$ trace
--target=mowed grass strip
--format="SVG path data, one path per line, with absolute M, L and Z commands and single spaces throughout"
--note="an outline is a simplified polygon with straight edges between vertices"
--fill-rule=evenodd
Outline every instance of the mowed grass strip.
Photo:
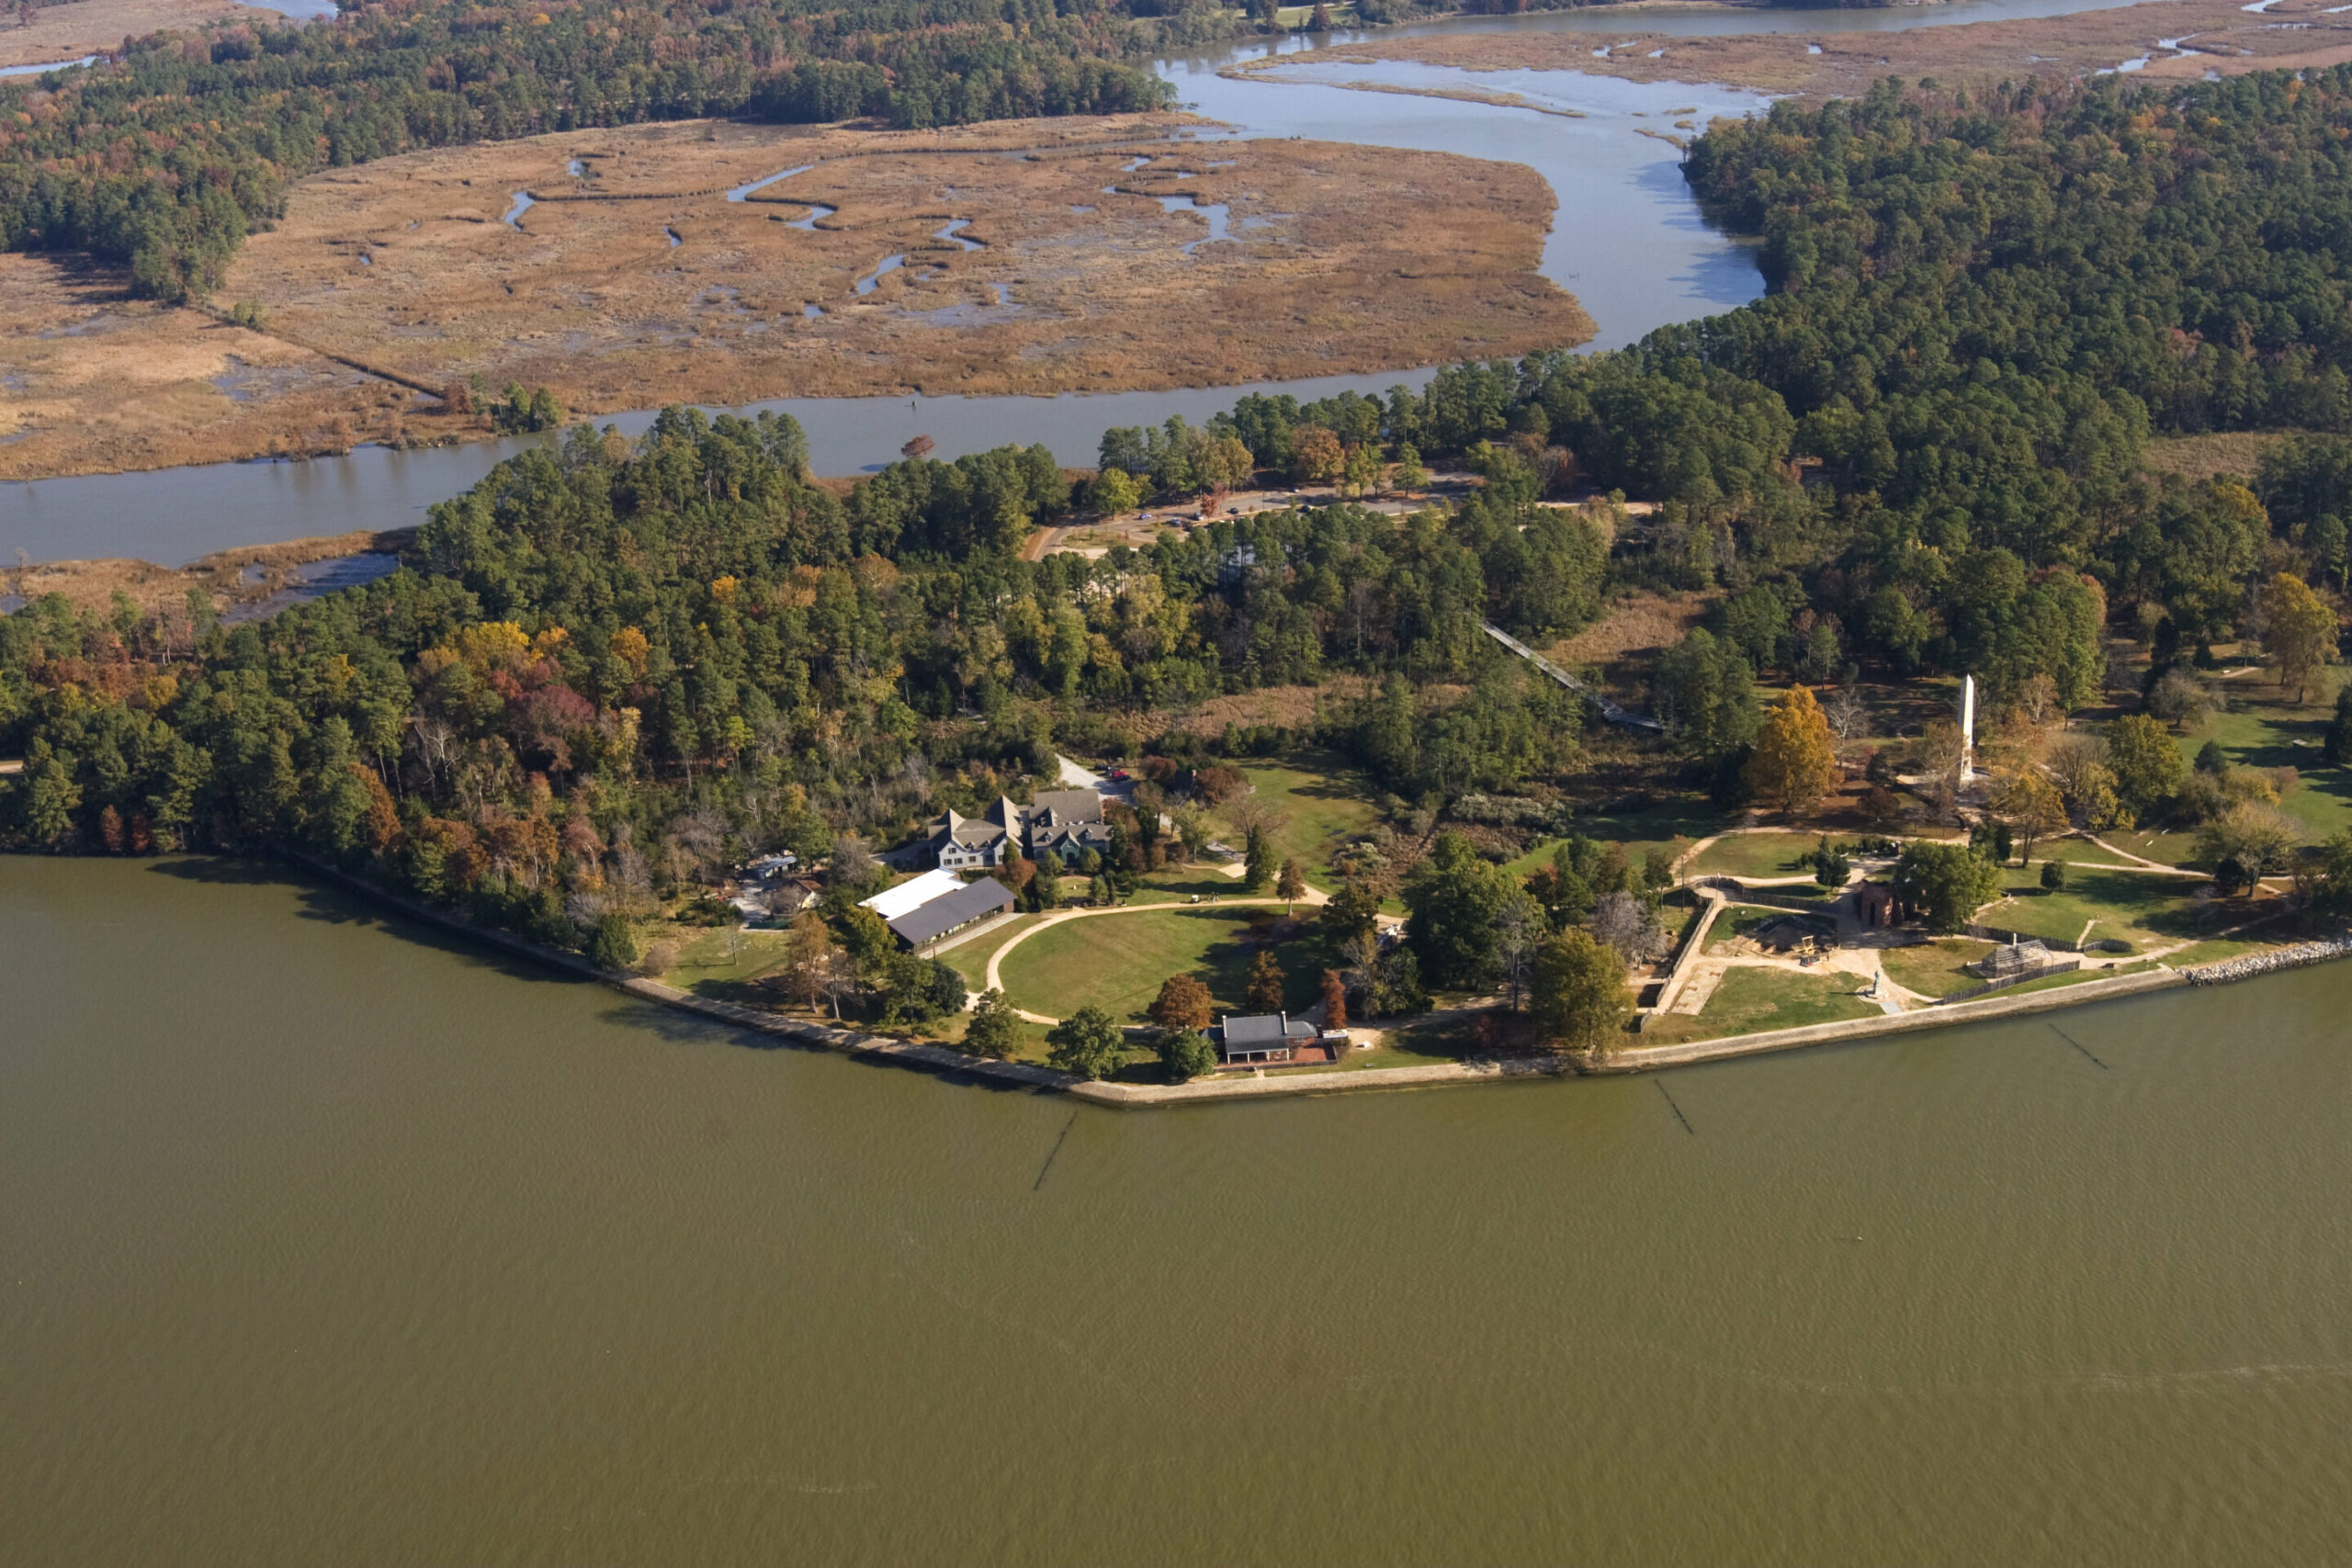
M 1699 1016 L 1670 1015 L 1658 1018 L 1629 1044 L 1644 1046 L 1724 1037 L 1877 1015 L 1880 1008 L 1853 995 L 1862 982 L 1850 975 L 1834 973 L 1826 975 L 1746 966 L 1729 969 Z
M 1121 1021 L 1142 1021 L 1144 1011 L 1169 976 L 1187 972 L 1204 980 L 1220 1010 L 1239 1010 L 1248 970 L 1259 946 L 1247 939 L 1250 908 L 1143 908 L 1071 919 L 1049 926 L 1017 947 L 1001 962 L 1001 974 L 1009 1000 L 1024 1010 L 1064 1018 L 1084 1006 L 1098 1006 Z M 1286 972 L 1285 1005 L 1301 1011 L 1317 998 L 1320 972 L 1328 962 L 1317 946 L 1304 941 L 1274 944 L 1273 952 Z

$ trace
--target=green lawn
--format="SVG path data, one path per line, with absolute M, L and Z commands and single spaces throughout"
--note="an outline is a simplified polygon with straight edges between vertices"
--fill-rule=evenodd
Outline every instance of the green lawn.
M 941 960 L 948 964 L 965 976 L 968 987 L 977 991 L 984 988 L 988 959 L 1022 931 L 1036 923 L 1038 916 L 1023 914 L 1007 925 L 979 935 L 939 955 Z
M 2193 897 L 2203 884 L 2188 878 L 2142 873 L 2075 868 L 2064 890 L 2046 894 L 2038 887 L 2038 866 L 2031 874 L 2012 867 L 2006 874 L 2012 899 L 1982 911 L 1982 922 L 2032 936 L 2060 938 L 2071 942 L 2082 940 L 2086 923 L 2097 919 L 2089 938 L 2132 942 L 2138 950 L 2197 938 L 2210 928 L 2199 918 L 2200 910 L 2211 908 Z
M 2233 711 L 2217 715 L 2178 739 L 2185 757 L 2192 758 L 2208 740 L 2216 741 L 2233 763 L 2267 769 L 2291 765 L 2302 774 L 2300 784 L 2281 797 L 2280 808 L 2300 822 L 2313 842 L 2352 827 L 2352 769 L 2328 767 L 2322 762 L 2320 750 L 2333 710 L 2338 674 L 2328 671 L 2316 684 L 2310 702 L 2298 708 L 2291 689 L 2282 692 L 2265 672 L 2217 683 L 2230 694 Z M 2136 842 L 2128 846 L 2145 854 Z
M 2215 940 L 2197 943 L 2186 949 L 2166 955 L 2162 962 L 2174 968 L 2184 968 L 2222 962 L 2266 950 L 2279 943 L 2256 940 Z M 2280 935 L 2286 934 L 2282 926 Z
M 1652 848 L 1666 847 L 1679 854 L 1696 840 L 1719 831 L 1736 819 L 1713 811 L 1702 799 L 1665 800 L 1645 811 L 1578 817 L 1574 831 L 1604 846 L 1612 843 L 1623 844 L 1630 863 L 1638 869 Z M 1548 863 L 1562 839 L 1554 838 L 1542 840 L 1506 867 L 1521 878 L 1541 864 Z
M 1463 1059 L 1446 1032 L 1432 1029 L 1417 1029 L 1406 1025 L 1388 1030 L 1371 1050 L 1348 1050 L 1337 1063 L 1297 1069 L 1302 1074 L 1327 1074 L 1449 1064 Z
M 782 964 L 785 935 L 782 931 L 743 931 L 733 932 L 722 930 L 707 931 L 683 942 L 677 961 L 658 978 L 670 986 L 711 998 L 757 1004 L 772 999 L 755 992 L 750 982 Z
M 1727 972 L 1699 1016 L 1669 1015 L 1658 1018 L 1628 1043 L 1644 1046 L 1716 1038 L 1877 1015 L 1880 1008 L 1853 995 L 1862 983 L 1851 975 L 1806 973 L 1742 966 Z
M 1336 884 L 1329 866 L 1333 853 L 1371 827 L 1380 815 L 1373 803 L 1380 792 L 1337 753 L 1309 750 L 1280 759 L 1236 763 L 1253 789 L 1242 797 L 1280 813 L 1283 821 L 1272 834 L 1276 859 L 1295 858 L 1310 883 L 1327 888 Z M 1221 812 L 1218 816 L 1218 837 L 1238 850 L 1242 847 L 1242 835 Z M 1236 891 L 1238 883 L 1220 879 L 1223 892 Z
M 1001 968 L 1008 998 L 1025 1010 L 1064 1018 L 1084 1005 L 1099 1006 L 1122 1021 L 1138 1021 L 1166 978 L 1185 972 L 1204 979 L 1220 1010 L 1239 1010 L 1255 945 L 1246 940 L 1249 909 L 1195 907 L 1121 913 L 1065 921 L 1028 940 L 1006 957 Z M 1312 940 L 1279 943 L 1274 950 L 1286 973 L 1286 1005 L 1295 1012 L 1318 1000 L 1321 971 L 1331 962 Z
M 1805 874 L 1811 867 L 1795 865 L 1793 857 L 1815 850 L 1821 835 L 1774 830 L 1728 835 L 1707 848 L 1686 869 L 1692 874 L 1710 874 L 1748 878 L 1768 878 Z
M 1890 980 L 1918 995 L 1939 998 L 1984 983 L 1979 976 L 1967 972 L 1963 965 L 1977 961 L 1993 949 L 1993 943 L 1949 937 L 1923 944 L 1885 950 L 1882 955 L 1883 967 Z

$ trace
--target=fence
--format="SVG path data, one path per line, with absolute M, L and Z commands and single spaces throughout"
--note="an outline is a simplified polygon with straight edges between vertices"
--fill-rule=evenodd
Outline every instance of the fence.
M 2085 947 L 2073 941 L 2058 937 L 2028 933 L 1972 923 L 1963 928 L 1964 934 L 1973 939 L 1992 942 L 2005 945 L 2012 945 L 2025 942 L 2039 942 L 2045 947 L 2053 951 L 2078 953 L 2085 951 Z M 2120 947 L 2108 947 L 2095 942 L 2091 946 L 2101 951 L 2128 951 L 2128 944 Z
M 2013 976 L 2006 976 L 1937 998 L 1933 1005 L 1943 1006 L 1972 999 L 2000 990 L 2054 975 L 2080 970 L 2084 964 L 2080 956 L 2051 963 Z

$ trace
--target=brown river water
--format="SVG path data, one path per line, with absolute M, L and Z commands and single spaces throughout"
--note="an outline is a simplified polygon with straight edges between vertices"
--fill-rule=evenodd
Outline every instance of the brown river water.
M 1125 1114 L 778 1048 L 485 953 L 264 865 L 0 860 L 0 1562 L 12 1563 L 1389 1562 L 2317 1562 L 2352 1560 L 2351 965 L 2004 1024 L 1660 1075 Z

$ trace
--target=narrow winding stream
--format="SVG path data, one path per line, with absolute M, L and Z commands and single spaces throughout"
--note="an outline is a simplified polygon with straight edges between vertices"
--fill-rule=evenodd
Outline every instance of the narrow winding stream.
M 1760 95 L 1713 86 L 1631 83 L 1566 72 L 1463 73 L 1416 64 L 1331 68 L 1315 56 L 1356 39 L 1422 33 L 1541 30 L 1696 36 L 1761 32 L 1895 29 L 2108 8 L 2127 0 L 1963 0 L 1944 6 L 1828 10 L 1698 7 L 1632 11 L 1611 8 L 1461 18 L 1372 34 L 1256 41 L 1161 63 L 1183 102 L 1249 137 L 1315 139 L 1446 152 L 1529 164 L 1551 184 L 1560 213 L 1545 241 L 1540 271 L 1577 297 L 1599 326 L 1593 347 L 1620 346 L 1665 323 L 1720 312 L 1756 297 L 1761 287 L 1748 250 L 1705 223 L 1679 175 L 1678 148 L 1657 134 L 1677 119 L 1749 113 L 1766 101 Z M 0 560 L 129 556 L 176 564 L 223 547 L 421 522 L 425 506 L 459 491 L 533 437 L 404 454 L 373 447 L 300 463 L 228 464 L 0 486 Z M 807 427 L 820 471 L 855 473 L 890 461 L 911 435 L 931 434 L 944 457 L 1012 441 L 1046 443 L 1066 464 L 1091 463 L 1102 429 L 1181 415 L 1199 421 L 1248 391 L 1288 390 L 1303 398 L 1424 382 L 1427 369 L 1215 389 L 1053 397 L 798 399 L 753 405 L 790 412 Z M 1340 82 L 1517 92 L 1538 107 L 1576 110 L 1580 118 L 1476 103 L 1350 91 Z M 1285 63 L 1241 80 L 1218 75 L 1219 69 L 1272 52 Z M 807 170 L 803 164 L 733 188 L 736 201 Z M 1223 212 L 1198 206 L 1210 229 L 1186 251 L 1227 237 Z M 650 410 L 600 417 L 628 433 L 646 427 Z M 835 209 L 813 203 L 790 227 L 810 229 Z M 518 228 L 531 199 L 519 192 L 503 220 Z M 1191 197 L 1161 197 L 1162 205 L 1183 210 Z M 890 264 L 859 282 L 867 295 Z

